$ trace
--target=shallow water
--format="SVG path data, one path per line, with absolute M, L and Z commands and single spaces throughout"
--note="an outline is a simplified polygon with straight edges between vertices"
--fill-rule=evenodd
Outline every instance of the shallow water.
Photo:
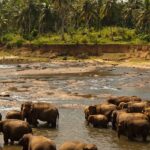
M 56 104 L 59 108 L 60 114 L 59 125 L 58 129 L 53 129 L 45 128 L 43 124 L 37 129 L 34 128 L 34 134 L 39 135 L 43 135 L 54 140 L 58 148 L 65 140 L 79 140 L 96 144 L 99 149 L 108 150 L 127 150 L 125 149 L 134 150 L 145 150 L 150 148 L 150 142 L 146 143 L 139 142 L 130 142 L 127 138 L 122 136 L 120 140 L 117 137 L 116 132 L 112 131 L 111 128 L 105 129 L 95 129 L 86 125 L 83 111 L 83 107 L 87 105 L 99 103 L 105 100 L 110 96 L 119 95 L 126 95 L 130 96 L 135 95 L 142 97 L 144 99 L 149 99 L 150 95 L 149 91 L 150 89 L 150 83 L 149 78 L 150 74 L 150 70 L 130 68 L 119 68 L 115 67 L 105 68 L 98 68 L 94 71 L 90 73 L 74 74 L 36 75 L 17 76 L 15 73 L 17 69 L 17 66 L 12 66 L 6 65 L 3 67 L 1 67 L 0 76 L 0 80 L 1 92 L 5 91 L 9 91 L 11 97 L 0 97 L 2 104 L 4 104 L 0 106 L 1 113 L 5 116 L 6 112 L 12 109 L 19 109 L 20 105 L 23 101 L 44 101 Z M 3 138 L 1 133 L 0 136 L 0 144 L 4 150 L 21 150 L 21 147 L 17 146 L 3 146 Z M 51 65 L 49 67 L 53 67 L 56 65 Z M 3 74 L 3 69 L 6 74 L 8 75 Z M 10 74 L 10 71 L 14 73 Z M 59 64 L 57 67 L 59 68 Z M 15 90 L 13 89 L 15 86 Z

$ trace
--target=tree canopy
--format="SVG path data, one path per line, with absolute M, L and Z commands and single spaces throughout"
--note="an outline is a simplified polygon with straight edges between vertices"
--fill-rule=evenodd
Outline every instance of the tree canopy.
M 57 33 L 61 33 L 63 38 L 64 33 L 81 28 L 88 28 L 88 29 L 92 28 L 95 30 L 101 30 L 101 28 L 107 26 L 112 27 L 116 26 L 136 29 L 137 33 L 150 34 L 150 0 L 144 0 L 146 1 L 138 0 L 119 1 L 115 0 L 22 0 L 0 0 L 0 35 L 9 32 L 13 32 L 18 33 L 22 35 L 37 34 L 43 34 L 51 32 Z

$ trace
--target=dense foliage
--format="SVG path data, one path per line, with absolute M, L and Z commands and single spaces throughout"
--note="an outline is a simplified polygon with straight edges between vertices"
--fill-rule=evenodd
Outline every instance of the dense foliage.
M 32 40 L 36 37 L 42 35 L 46 35 L 50 33 L 54 34 L 55 33 L 60 34 L 63 41 L 65 38 L 65 34 L 69 34 L 72 37 L 74 34 L 76 32 L 83 29 L 93 30 L 96 32 L 100 32 L 103 28 L 107 27 L 107 28 L 111 33 L 111 39 L 114 40 L 113 31 L 113 27 L 118 27 L 124 29 L 135 29 L 135 33 L 144 35 L 142 37 L 147 39 L 149 42 L 150 38 L 150 0 L 130 0 L 126 1 L 108 0 L 0 0 L 0 36 L 3 36 L 8 33 L 12 33 L 19 34 L 25 39 Z

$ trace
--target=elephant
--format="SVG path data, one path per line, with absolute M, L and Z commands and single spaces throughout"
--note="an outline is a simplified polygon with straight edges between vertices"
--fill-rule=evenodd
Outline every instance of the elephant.
M 91 124 L 95 127 L 100 127 L 107 128 L 108 124 L 108 120 L 106 116 L 104 115 L 98 114 L 100 115 L 91 115 L 89 116 L 87 121 L 89 126 L 89 124 Z
M 144 112 L 144 108 L 148 106 L 148 103 L 146 102 L 129 102 L 128 104 L 128 108 L 127 108 L 129 113 L 133 113 L 137 112 L 142 113 Z
M 150 123 L 150 107 L 146 107 L 145 106 L 143 114 L 144 113 L 148 118 Z
M 128 107 L 128 103 L 122 102 L 121 102 L 117 108 L 118 110 L 127 109 Z
M 42 121 L 44 121 L 51 125 L 51 127 L 56 128 L 57 119 L 59 118 L 59 112 L 57 108 L 51 104 L 42 102 L 41 103 L 39 102 L 40 103 L 25 102 L 25 103 L 21 105 L 21 111 L 23 115 L 24 119 L 25 117 L 29 123 L 35 126 L 39 125 L 38 124 L 38 120 L 37 122 L 38 119 Z
M 109 122 L 111 119 L 111 115 L 114 110 L 116 110 L 116 108 L 117 106 L 113 104 L 103 103 L 104 104 L 100 104 L 86 107 L 84 111 L 85 115 L 86 120 L 87 119 L 89 115 L 93 115 L 100 114 L 105 115 L 108 119 Z
M 108 103 L 113 104 L 117 106 L 120 106 L 118 105 L 122 102 L 127 103 L 132 101 L 133 102 L 141 102 L 142 100 L 142 99 L 136 96 L 122 96 L 118 97 L 112 97 L 107 100 Z
M 11 144 L 15 143 L 14 142 L 14 141 L 18 141 L 24 134 L 28 133 L 32 133 L 32 130 L 30 126 L 27 122 L 21 120 L 13 119 L 5 119 L 7 120 L 0 121 L 0 132 L 2 132 L 4 136 L 4 143 L 7 144 L 8 144 L 10 138 Z
M 111 129 L 116 130 L 117 126 L 117 122 L 116 124 L 117 120 L 117 118 L 120 114 L 125 113 L 128 111 L 125 109 L 121 109 L 123 110 L 114 110 L 112 113 L 112 117 L 111 115 L 112 119 L 111 117 L 112 127 L 113 128 Z
M 123 113 L 118 113 L 116 119 L 116 127 L 118 131 L 118 128 L 122 129 L 123 132 L 122 133 L 125 131 L 126 126 L 126 122 L 127 122 L 131 120 L 142 120 L 140 119 L 147 120 L 148 122 L 148 118 L 145 114 L 139 113 L 125 113 L 121 112 Z M 125 132 L 124 134 L 126 134 Z
M 6 115 L 6 119 L 14 119 L 23 120 L 23 116 L 21 112 L 16 110 L 11 110 L 13 111 L 9 111 Z
M 77 141 L 66 141 L 66 142 L 62 144 L 59 148 L 59 150 L 98 150 L 97 146 L 94 144 L 88 144 L 83 142 Z
M 35 136 L 31 134 L 26 134 L 19 140 L 19 144 L 23 146 L 23 150 L 56 150 L 56 144 L 54 143 L 55 142 L 43 136 Z
M 139 113 L 128 113 L 126 109 L 124 110 L 117 110 L 112 113 L 112 129 L 116 130 L 118 125 L 121 124 L 124 126 L 124 122 L 127 120 L 134 119 L 143 119 L 148 120 L 148 118 L 145 114 Z
M 89 107 L 90 106 L 86 106 L 84 109 L 85 119 L 87 120 L 90 114 Z M 90 113 L 93 114 L 95 113 Z
M 120 139 L 120 134 L 121 136 L 123 130 L 127 130 L 125 131 L 128 137 L 129 140 L 130 138 L 132 141 L 135 137 L 139 137 L 138 136 L 143 138 L 143 141 L 146 141 L 147 139 L 147 137 L 149 133 L 150 128 L 150 124 L 147 120 L 143 119 L 131 119 L 129 120 L 128 120 L 125 122 L 126 126 L 126 128 L 122 128 L 121 124 L 120 126 L 119 124 L 118 128 L 117 132 L 118 130 L 118 136 Z

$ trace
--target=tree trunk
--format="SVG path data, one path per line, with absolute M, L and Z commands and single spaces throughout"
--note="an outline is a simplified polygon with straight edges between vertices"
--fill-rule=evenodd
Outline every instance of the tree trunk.
M 64 12 L 62 10 L 62 15 L 61 19 L 62 23 L 61 26 L 61 32 L 62 40 L 64 41 L 65 40 L 64 33 L 65 21 Z

